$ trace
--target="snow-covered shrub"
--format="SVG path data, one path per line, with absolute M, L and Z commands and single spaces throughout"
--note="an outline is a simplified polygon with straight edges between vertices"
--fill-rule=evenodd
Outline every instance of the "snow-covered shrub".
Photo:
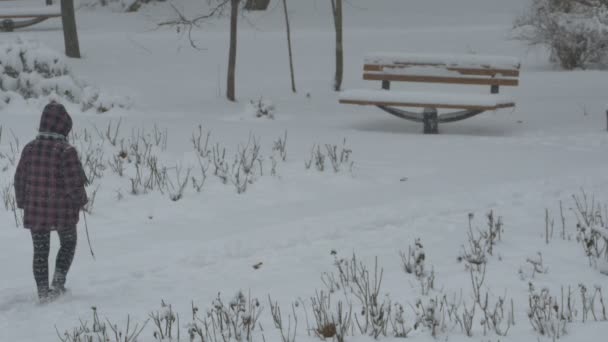
M 331 294 L 321 291 L 311 298 L 311 303 L 314 319 L 314 325 L 313 330 L 316 336 L 323 340 L 335 338 L 336 342 L 344 342 L 346 334 L 350 331 L 353 323 L 352 318 L 352 305 L 347 305 L 343 300 L 338 300 L 336 304 L 332 306 Z
M 109 341 L 122 342 L 136 342 L 139 336 L 145 327 L 148 321 L 140 325 L 139 323 L 134 324 L 128 315 L 126 324 L 124 328 L 106 319 L 105 322 L 100 319 L 96 307 L 92 307 L 93 315 L 92 325 L 90 326 L 87 320 L 80 319 L 80 325 L 70 330 L 67 330 L 63 333 L 56 332 L 58 337 L 62 342 L 105 342 Z
M 576 240 L 580 243 L 584 250 L 585 254 L 589 259 L 590 265 L 598 269 L 603 274 L 608 275 L 608 208 L 604 206 L 592 196 L 590 198 L 584 191 L 579 195 L 573 195 L 573 199 L 575 204 L 575 212 L 578 222 L 576 227 L 577 231 L 577 235 Z
M 72 74 L 65 57 L 61 54 L 35 41 L 25 41 L 19 39 L 8 43 L 0 43 L 0 109 L 14 101 L 24 101 L 42 99 L 45 104 L 51 99 L 58 99 L 80 105 L 82 111 L 93 109 L 100 113 L 105 112 L 115 107 L 127 108 L 131 106 L 130 99 L 122 96 L 110 96 L 78 79 Z
M 218 333 L 221 337 L 209 338 L 213 342 L 218 342 L 222 341 L 227 342 L 251 342 L 263 308 L 257 298 L 253 298 L 250 296 L 246 296 L 240 290 L 231 301 L 226 304 L 223 302 L 220 295 L 213 301 L 212 308 L 207 312 L 207 316 L 204 325 L 213 327 L 213 331 Z
M 425 261 L 426 257 L 423 245 L 420 239 L 418 237 L 415 241 L 414 248 L 411 246 L 408 247 L 408 252 L 406 253 L 402 251 L 400 253 L 403 270 L 408 274 L 414 274 L 421 288 L 421 293 L 424 297 L 429 294 L 431 290 L 434 290 L 435 275 L 434 270 L 428 271 L 425 266 Z
M 486 215 L 487 221 L 487 230 L 475 230 L 474 232 L 472 224 L 474 217 L 474 213 L 469 213 L 468 247 L 463 245 L 461 254 L 457 259 L 459 262 L 464 261 L 467 263 L 464 267 L 480 271 L 484 265 L 484 268 L 489 256 L 493 256 L 494 248 L 497 242 L 501 240 L 504 229 L 501 217 L 495 218 L 493 211 L 491 211 Z
M 354 314 L 354 319 L 358 328 L 362 334 L 371 336 L 377 338 L 381 335 L 386 337 L 390 321 L 391 303 L 389 296 L 382 294 L 381 288 L 384 269 L 380 268 L 376 257 L 373 270 L 362 262 L 358 260 L 355 254 L 350 258 L 335 258 L 336 273 L 323 273 L 322 280 L 328 289 L 330 294 L 336 290 L 342 289 L 347 297 L 354 296 L 360 305 L 360 315 Z
M 608 0 L 533 0 L 530 9 L 515 21 L 515 27 L 518 31 L 518 38 L 532 45 L 545 45 L 551 51 L 551 60 L 557 62 L 565 69 L 583 68 L 593 65 L 599 65 L 608 62 L 606 58 L 608 50 Z
M 534 330 L 540 335 L 550 337 L 554 339 L 558 339 L 567 333 L 568 315 L 562 313 L 564 309 L 560 305 L 557 298 L 551 296 L 549 289 L 544 288 L 537 292 L 532 284 L 529 285 L 529 300 L 528 318 Z
M 271 175 L 276 176 L 277 174 L 277 165 L 279 160 L 286 162 L 287 158 L 287 152 L 286 148 L 287 140 L 287 131 L 285 131 L 284 136 L 279 138 L 273 142 L 272 154 L 270 158 L 272 164 L 271 167 Z
M 288 313 L 288 320 L 287 325 L 283 324 L 283 316 L 280 309 L 278 302 L 273 302 L 269 294 L 269 303 L 271 311 L 271 315 L 275 326 L 280 332 L 282 342 L 295 342 L 297 333 L 297 317 L 295 312 L 295 308 L 299 303 L 292 304 L 292 308 L 294 324 L 293 331 L 292 330 L 292 316 Z
M 400 253 L 402 261 L 403 270 L 409 274 L 414 274 L 417 278 L 421 278 L 426 274 L 425 267 L 425 255 L 424 248 L 420 239 L 418 237 L 415 241 L 414 248 L 411 246 L 408 247 L 408 252 L 406 253 L 402 251 Z
M 250 100 L 248 109 L 247 111 L 257 118 L 262 118 L 275 119 L 275 114 L 276 108 L 274 104 L 270 101 L 261 97 L 257 100 Z
M 243 146 L 239 146 L 230 173 L 230 179 L 239 194 L 245 193 L 249 184 L 253 184 L 258 177 L 262 176 L 263 172 L 263 161 L 260 152 L 261 147 L 259 139 L 257 139 L 253 136 L 250 136 L 248 143 Z
M 319 172 L 323 172 L 326 168 L 325 163 L 328 159 L 335 173 L 337 173 L 347 168 L 351 172 L 352 172 L 354 164 L 351 160 L 352 150 L 346 146 L 346 139 L 344 139 L 342 146 L 340 146 L 333 144 L 325 144 L 325 148 L 323 151 L 320 145 L 314 145 L 312 149 L 310 158 L 305 163 L 305 168 L 310 169 L 313 164 Z
M 178 331 L 180 329 L 176 314 L 172 311 L 172 306 L 167 304 L 163 301 L 161 301 L 161 307 L 159 311 L 153 312 L 149 315 L 154 325 L 154 329 L 153 336 L 156 341 L 172 341 L 174 336 L 176 337 L 180 335 Z
M 441 333 L 447 330 L 448 307 L 445 301 L 438 298 L 429 298 L 428 302 L 424 302 L 420 299 L 418 299 L 414 308 L 415 308 L 416 321 L 414 325 L 414 330 L 422 329 L 426 329 L 430 331 L 432 337 L 436 338 Z

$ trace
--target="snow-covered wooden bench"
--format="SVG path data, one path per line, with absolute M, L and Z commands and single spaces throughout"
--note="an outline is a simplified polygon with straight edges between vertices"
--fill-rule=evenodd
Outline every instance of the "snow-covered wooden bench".
M 50 18 L 61 17 L 61 9 L 59 5 L 50 5 L 46 6 L 21 8 L 0 8 L 0 30 L 7 32 L 37 24 Z
M 371 55 L 365 58 L 363 77 L 365 80 L 382 81 L 382 89 L 374 90 L 345 90 L 340 95 L 339 102 L 344 104 L 373 105 L 391 114 L 401 118 L 424 123 L 424 133 L 438 133 L 438 124 L 466 119 L 486 111 L 516 106 L 514 100 L 508 96 L 498 95 L 500 86 L 517 86 L 520 66 L 519 60 L 511 57 L 470 55 L 395 54 L 384 53 Z M 412 82 L 435 83 L 452 85 L 489 86 L 491 94 L 451 92 L 390 90 L 390 82 Z M 412 112 L 394 107 L 423 108 L 422 112 Z M 440 114 L 437 110 L 458 110 Z

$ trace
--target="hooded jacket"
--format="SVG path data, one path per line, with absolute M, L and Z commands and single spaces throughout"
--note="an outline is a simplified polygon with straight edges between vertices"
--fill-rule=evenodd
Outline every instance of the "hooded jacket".
M 67 137 L 72 128 L 72 120 L 63 105 L 52 101 L 44 109 L 41 117 L 38 136 L 24 147 L 14 178 L 15 191 L 17 206 L 24 210 L 24 227 L 37 232 L 74 229 L 79 221 L 79 211 L 88 201 L 85 189 L 87 179 L 75 148 L 68 143 Z

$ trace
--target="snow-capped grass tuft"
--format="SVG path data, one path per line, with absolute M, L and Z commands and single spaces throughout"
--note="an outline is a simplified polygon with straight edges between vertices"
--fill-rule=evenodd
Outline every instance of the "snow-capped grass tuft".
M 131 322 L 130 316 L 127 317 L 127 321 L 124 327 L 114 323 L 106 318 L 104 322 L 101 320 L 95 306 L 90 309 L 92 309 L 93 321 L 90 327 L 88 320 L 80 320 L 80 325 L 70 330 L 67 330 L 61 333 L 56 329 L 58 338 L 62 342 L 106 342 L 110 341 L 115 342 L 137 342 L 139 337 L 149 321 L 145 321 L 143 324 Z
M 46 104 L 51 100 L 66 101 L 79 105 L 82 111 L 94 110 L 98 113 L 106 112 L 114 108 L 128 109 L 133 105 L 129 97 L 108 94 L 96 87 L 86 83 L 74 76 L 70 69 L 66 57 L 36 41 L 25 41 L 17 38 L 14 42 L 0 43 L 0 110 L 13 103 L 40 104 Z

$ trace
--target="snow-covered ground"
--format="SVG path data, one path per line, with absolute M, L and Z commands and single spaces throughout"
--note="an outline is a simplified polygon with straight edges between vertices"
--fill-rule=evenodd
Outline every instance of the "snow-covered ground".
M 583 189 L 605 203 L 608 189 L 606 113 L 608 74 L 602 71 L 560 71 L 553 68 L 542 48 L 530 48 L 510 38 L 511 21 L 526 8 L 528 0 L 345 0 L 345 89 L 380 87 L 376 83 L 361 80 L 363 57 L 378 51 L 514 56 L 523 61 L 519 87 L 503 90 L 517 102 L 515 109 L 490 112 L 460 122 L 440 125 L 440 136 L 423 135 L 421 124 L 400 120 L 371 107 L 338 105 L 338 94 L 331 91 L 333 72 L 333 30 L 329 2 L 324 0 L 290 1 L 297 95 L 290 92 L 287 53 L 280 1 L 272 1 L 268 12 L 246 15 L 240 22 L 237 76 L 237 104 L 224 100 L 228 18 L 214 19 L 192 33 L 201 50 L 192 49 L 185 35 L 155 24 L 174 16 L 168 4 L 145 5 L 138 13 L 127 14 L 83 6 L 77 11 L 82 59 L 68 61 L 75 76 L 133 99 L 133 109 L 97 114 L 69 106 L 77 131 L 94 133 L 121 120 L 120 136 L 126 139 L 140 132 L 152 132 L 155 126 L 168 133 L 166 150 L 156 150 L 165 165 L 197 166 L 191 137 L 201 123 L 211 134 L 210 142 L 227 148 L 229 159 L 252 135 L 260 139 L 266 172 L 242 194 L 210 174 L 200 194 L 189 185 L 182 200 L 174 202 L 159 191 L 133 197 L 128 176 L 120 178 L 108 168 L 88 193 L 99 187 L 92 214 L 87 217 L 96 259 L 90 257 L 81 220 L 79 246 L 68 283 L 70 294 L 49 305 L 37 304 L 31 265 L 31 244 L 28 232 L 15 227 L 12 211 L 0 211 L 0 341 L 57 341 L 56 332 L 78 326 L 79 318 L 90 319 L 90 307 L 96 305 L 102 316 L 119 323 L 130 317 L 142 322 L 163 300 L 179 312 L 184 326 L 190 316 L 191 300 L 205 310 L 219 292 L 229 300 L 239 289 L 260 299 L 264 308 L 261 320 L 267 341 L 281 340 L 271 321 L 268 294 L 285 307 L 299 298 L 306 300 L 325 288 L 320 274 L 334 271 L 332 249 L 342 259 L 355 255 L 371 267 L 375 256 L 384 270 L 383 293 L 405 305 L 408 324 L 415 323 L 413 306 L 421 295 L 416 278 L 401 271 L 399 251 L 406 251 L 418 237 L 423 241 L 427 268 L 434 267 L 436 296 L 460 294 L 471 304 L 471 275 L 457 259 L 467 241 L 469 213 L 474 213 L 473 226 L 485 228 L 485 214 L 492 210 L 504 221 L 504 233 L 489 261 L 485 285 L 493 302 L 500 296 L 514 299 L 515 323 L 506 338 L 483 332 L 479 309 L 472 339 L 456 328 L 439 336 L 454 341 L 530 341 L 538 339 L 527 318 L 529 280 L 539 289 L 547 285 L 558 299 L 562 287 L 576 289 L 577 305 L 582 305 L 578 285 L 603 286 L 604 299 L 608 293 L 608 278 L 590 267 L 576 236 L 572 196 Z M 0 112 L 1 152 L 9 152 L 13 132 L 22 145 L 35 136 L 42 104 L 9 106 Z M 304 168 L 314 144 L 342 144 L 343 139 L 352 151 L 353 168 L 337 173 Z M 36 40 L 57 51 L 64 51 L 60 19 L 52 19 L 27 29 L 0 35 L 1 41 Z M 608 332 L 608 322 L 583 322 L 580 312 L 563 341 L 597 341 Z M 269 174 L 273 143 L 287 131 L 287 161 L 278 163 L 276 177 Z M 254 117 L 248 108 L 249 101 L 262 98 L 275 104 L 275 120 Z M 540 252 L 548 272 L 523 279 L 518 271 L 530 269 L 526 260 Z M 204 1 L 175 1 L 175 5 L 190 15 L 205 11 Z M 555 220 L 555 238 L 545 245 L 545 208 Z M 300 308 L 297 340 L 317 340 L 308 336 L 303 312 Z M 564 205 L 569 241 L 561 241 L 560 200 Z M 2 189 L 11 182 L 14 169 L 10 166 L 0 173 Z M 429 331 L 421 329 L 410 334 L 417 341 L 432 340 Z M 142 333 L 140 341 L 154 341 L 151 324 Z M 119 152 L 106 142 L 104 160 Z M 403 88 L 425 90 L 433 85 L 415 84 Z M 356 334 L 346 340 L 369 340 Z

